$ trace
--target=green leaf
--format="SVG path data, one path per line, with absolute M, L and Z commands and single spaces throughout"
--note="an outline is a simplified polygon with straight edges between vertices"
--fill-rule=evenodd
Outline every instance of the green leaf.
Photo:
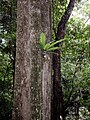
M 50 45 L 50 43 L 48 43 L 44 46 L 44 50 L 46 50 L 47 51 Z
M 61 40 L 59 40 L 50 44 L 49 48 L 54 47 L 54 45 L 55 45 L 62 42 L 63 41 L 65 40 L 63 39 Z
M 51 47 L 49 46 L 54 42 L 56 42 L 54 40 L 52 41 L 49 43 L 48 43 L 44 46 L 44 50 L 48 51 L 47 50 Z
M 60 47 L 52 47 L 47 50 L 48 51 L 52 51 L 60 49 Z
M 48 43 L 46 43 L 46 37 L 44 33 L 41 33 L 40 36 L 40 48 L 45 51 L 51 51 L 56 50 L 61 48 L 59 47 L 57 47 L 53 46 L 55 45 L 63 41 L 64 41 L 64 39 L 56 41 L 52 41 Z
M 41 33 L 40 36 L 40 44 L 44 49 L 44 47 L 46 43 L 46 37 L 44 33 Z

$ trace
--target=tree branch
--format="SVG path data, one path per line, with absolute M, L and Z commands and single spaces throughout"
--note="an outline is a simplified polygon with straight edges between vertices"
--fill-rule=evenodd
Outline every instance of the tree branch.
M 70 0 L 70 1 L 66 10 L 60 21 L 58 25 L 57 36 L 56 35 L 56 40 L 64 38 L 65 34 L 65 29 L 66 23 L 67 23 L 70 16 L 73 10 L 76 0 Z

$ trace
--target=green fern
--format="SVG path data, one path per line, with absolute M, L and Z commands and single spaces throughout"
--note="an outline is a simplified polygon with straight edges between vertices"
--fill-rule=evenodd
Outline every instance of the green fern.
M 62 38 L 62 40 L 54 41 L 49 42 L 51 43 L 46 43 L 46 37 L 44 33 L 41 33 L 40 35 L 40 39 L 39 43 L 40 49 L 42 49 L 44 51 L 52 51 L 60 49 L 60 47 L 55 47 L 55 45 L 64 41 Z

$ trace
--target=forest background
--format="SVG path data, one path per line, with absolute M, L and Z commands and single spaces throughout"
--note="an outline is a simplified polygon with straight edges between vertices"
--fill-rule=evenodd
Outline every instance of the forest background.
M 81 117 L 81 119 L 84 119 L 89 120 L 90 118 L 90 1 L 88 0 L 81 0 L 76 3 L 74 9 L 70 18 L 67 24 L 66 29 L 65 41 L 63 43 L 61 49 L 61 66 L 62 80 L 61 78 L 63 97 L 63 103 L 65 115 L 66 119 L 70 119 L 70 120 L 74 119 L 73 117 L 78 120 L 77 116 Z M 1 0 L 0 3 L 0 120 L 9 120 L 12 118 L 13 100 L 13 96 L 14 76 L 15 59 L 16 43 L 16 30 L 17 4 L 16 6 L 17 1 L 15 0 Z M 53 18 L 52 23 L 53 23 L 52 32 L 52 38 L 54 41 L 55 35 L 55 29 L 57 29 L 58 24 L 67 7 L 69 1 L 67 0 L 62 1 L 56 0 L 57 1 L 53 1 L 52 8 L 52 14 Z

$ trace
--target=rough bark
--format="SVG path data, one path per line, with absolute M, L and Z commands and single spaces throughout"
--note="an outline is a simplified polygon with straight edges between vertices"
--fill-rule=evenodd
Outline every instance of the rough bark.
M 52 120 L 60 120 L 60 116 L 64 117 L 62 116 L 64 116 L 63 113 L 63 94 L 62 90 L 61 77 L 61 50 L 56 50 L 54 55 L 53 56 L 53 69 L 54 73 L 53 78 L 53 99 L 52 106 L 53 108 L 52 113 L 53 111 L 52 116 Z M 66 10 L 60 21 L 58 25 L 58 27 L 56 35 L 56 39 L 55 39 L 56 41 L 64 38 L 65 34 L 65 30 L 66 24 L 67 23 L 72 11 L 74 7 L 75 1 L 77 0 L 70 0 L 70 1 Z M 59 44 L 57 44 L 57 46 L 62 46 Z
M 14 105 L 13 116 L 13 120 L 51 120 L 51 59 L 50 55 L 46 53 L 44 56 L 43 52 L 38 48 L 38 44 L 40 33 L 43 32 L 46 34 L 48 42 L 49 40 L 50 42 L 51 34 L 51 28 L 50 24 L 51 20 L 50 9 L 50 1 L 48 0 L 18 0 L 17 5 L 17 32 L 16 51 L 16 56 L 15 73 L 14 92 Z

